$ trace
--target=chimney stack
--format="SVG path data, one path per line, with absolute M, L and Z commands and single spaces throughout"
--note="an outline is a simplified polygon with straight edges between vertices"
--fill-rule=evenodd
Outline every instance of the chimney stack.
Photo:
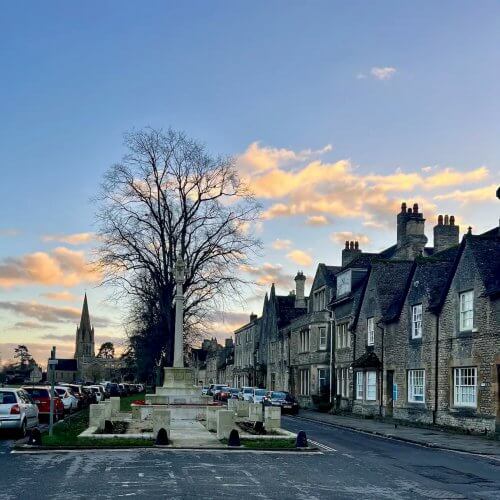
M 401 204 L 401 211 L 397 216 L 397 246 L 395 258 L 408 260 L 412 260 L 423 253 L 427 239 L 425 235 L 425 220 L 421 211 L 420 213 L 418 203 L 413 203 L 413 208 L 407 208 L 406 201 Z
M 250 315 L 250 322 L 252 322 L 256 320 L 257 319 L 257 315 L 252 312 Z
M 345 247 L 342 251 L 342 268 L 348 264 L 353 261 L 356 257 L 362 253 L 361 249 L 359 247 L 359 241 L 345 241 Z
M 296 284 L 295 303 L 295 308 L 306 308 L 305 293 L 305 284 L 306 278 L 302 271 L 299 271 L 294 279 Z
M 437 253 L 457 245 L 459 244 L 459 226 L 455 224 L 455 217 L 446 215 L 438 215 L 438 222 L 436 226 L 434 226 L 434 253 Z

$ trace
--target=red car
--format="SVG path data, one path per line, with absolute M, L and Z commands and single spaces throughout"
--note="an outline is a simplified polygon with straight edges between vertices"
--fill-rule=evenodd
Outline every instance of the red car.
M 43 417 L 50 418 L 50 387 L 44 386 L 25 386 L 23 388 L 31 397 L 38 408 L 40 418 Z M 58 421 L 60 418 L 64 418 L 64 406 L 60 397 L 56 396 L 54 400 L 54 421 Z

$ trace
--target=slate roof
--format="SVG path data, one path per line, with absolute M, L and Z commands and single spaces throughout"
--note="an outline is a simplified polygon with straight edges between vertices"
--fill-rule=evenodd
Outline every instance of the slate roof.
M 324 265 L 324 275 L 325 281 L 327 286 L 331 287 L 335 287 L 335 275 L 342 269 L 341 266 L 334 266 Z
M 373 280 L 377 291 L 377 295 L 382 317 L 385 322 L 389 322 L 394 320 L 398 317 L 405 299 L 411 276 L 415 265 L 410 261 L 384 261 L 378 260 L 373 263 L 369 280 Z
M 55 370 L 60 371 L 78 371 L 77 360 L 75 359 L 63 359 L 59 358 L 57 364 L 56 366 L 55 364 Z
M 493 230 L 478 236 L 470 236 L 466 237 L 467 243 L 471 249 L 480 275 L 486 290 L 487 295 L 495 295 L 500 294 L 500 239 L 497 227 Z
M 278 329 L 288 325 L 292 320 L 301 315 L 306 314 L 308 308 L 295 308 L 295 295 L 288 296 L 276 296 L 277 311 L 276 311 L 278 323 Z

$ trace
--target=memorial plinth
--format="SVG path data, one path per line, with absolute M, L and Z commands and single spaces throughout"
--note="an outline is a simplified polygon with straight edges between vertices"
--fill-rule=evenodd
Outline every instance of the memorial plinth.
M 156 388 L 155 394 L 146 394 L 146 403 L 155 404 L 175 404 L 203 405 L 207 404 L 202 397 L 200 387 L 194 386 L 194 376 L 192 368 L 180 367 L 168 367 L 164 369 L 164 381 L 163 386 Z

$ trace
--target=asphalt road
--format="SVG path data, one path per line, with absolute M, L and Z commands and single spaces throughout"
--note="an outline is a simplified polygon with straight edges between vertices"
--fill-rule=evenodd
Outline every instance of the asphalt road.
M 500 498 L 500 462 L 491 459 L 432 449 L 366 435 L 292 417 L 285 417 L 284 426 L 292 431 L 305 430 L 309 439 L 320 447 L 322 454 L 300 454 L 232 452 L 207 452 L 148 450 L 97 452 L 22 454 L 7 454 L 6 443 L 0 444 L 0 500 L 15 498 L 80 498 L 161 497 L 185 499 L 248 498 L 312 499 L 319 498 L 373 499 L 426 498 L 441 499 L 478 498 L 487 499 Z

